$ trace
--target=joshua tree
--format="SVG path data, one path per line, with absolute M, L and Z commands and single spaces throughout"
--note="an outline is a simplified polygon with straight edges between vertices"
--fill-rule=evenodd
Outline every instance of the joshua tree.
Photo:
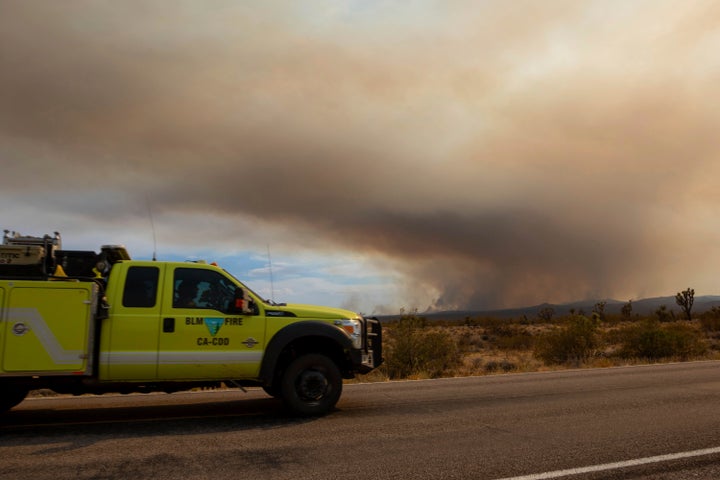
M 541 320 L 547 323 L 549 323 L 554 315 L 555 311 L 552 307 L 546 306 L 540 309 L 537 314 L 537 317 Z
M 677 305 L 681 307 L 688 321 L 692 320 L 691 312 L 694 301 L 694 289 L 689 288 L 685 290 L 676 294 L 676 301 Z
M 632 300 L 630 300 L 622 307 L 621 312 L 624 318 L 629 319 L 632 315 Z
M 607 302 L 605 301 L 600 301 L 595 304 L 593 308 L 593 314 L 598 316 L 599 320 L 604 321 L 605 319 L 605 309 Z

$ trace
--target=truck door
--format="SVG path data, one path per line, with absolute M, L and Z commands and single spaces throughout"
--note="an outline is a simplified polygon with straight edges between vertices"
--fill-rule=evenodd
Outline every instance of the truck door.
M 196 379 L 232 379 L 253 378 L 258 375 L 264 349 L 265 331 L 264 317 L 240 313 L 235 304 L 241 287 L 220 269 L 188 265 L 168 268 L 168 278 L 173 280 L 165 282 L 162 311 L 162 328 L 159 341 L 158 374 L 161 379 L 189 380 Z
M 160 316 L 161 310 L 160 306 L 161 300 L 159 296 L 165 275 L 165 266 L 160 263 L 128 267 L 122 290 L 115 293 L 111 308 L 110 318 L 104 320 L 102 328 L 110 330 L 108 336 L 103 335 L 103 343 L 101 347 L 100 368 L 101 378 L 111 380 L 152 380 L 157 378 L 157 367 L 158 345 L 161 326 Z

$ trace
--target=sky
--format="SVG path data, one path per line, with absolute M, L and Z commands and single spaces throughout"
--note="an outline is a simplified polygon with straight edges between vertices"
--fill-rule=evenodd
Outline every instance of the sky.
M 32 236 L 61 231 L 65 249 L 98 249 L 101 244 L 125 244 L 133 258 L 216 261 L 263 296 L 279 301 L 339 306 L 372 315 L 414 310 L 488 309 L 609 298 L 625 300 L 672 294 L 692 286 L 698 295 L 719 293 L 720 179 L 720 3 L 710 0 L 319 1 L 83 0 L 0 0 L 0 227 Z

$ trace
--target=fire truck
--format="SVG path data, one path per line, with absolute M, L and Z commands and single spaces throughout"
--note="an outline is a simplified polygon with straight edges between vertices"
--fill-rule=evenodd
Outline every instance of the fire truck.
M 306 305 L 280 304 L 265 300 L 215 263 L 133 260 L 122 245 L 104 245 L 97 251 L 63 250 L 60 234 L 33 237 L 6 230 L 0 248 L 0 413 L 21 403 L 31 390 L 48 389 L 63 395 L 146 392 L 170 392 L 200 388 L 229 388 L 262 387 L 269 395 L 281 399 L 290 411 L 299 415 L 321 415 L 333 410 L 340 397 L 344 380 L 369 372 L 382 364 L 382 329 L 379 321 L 347 310 Z

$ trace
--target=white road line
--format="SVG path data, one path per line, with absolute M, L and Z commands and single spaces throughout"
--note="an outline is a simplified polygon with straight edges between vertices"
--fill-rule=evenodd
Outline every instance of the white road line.
M 496 480 L 539 480 L 559 478 L 574 475 L 618 469 L 654 463 L 658 463 L 681 459 L 720 453 L 720 447 L 711 448 L 663 455 L 643 458 L 624 461 L 577 468 L 512 477 L 508 477 Z

